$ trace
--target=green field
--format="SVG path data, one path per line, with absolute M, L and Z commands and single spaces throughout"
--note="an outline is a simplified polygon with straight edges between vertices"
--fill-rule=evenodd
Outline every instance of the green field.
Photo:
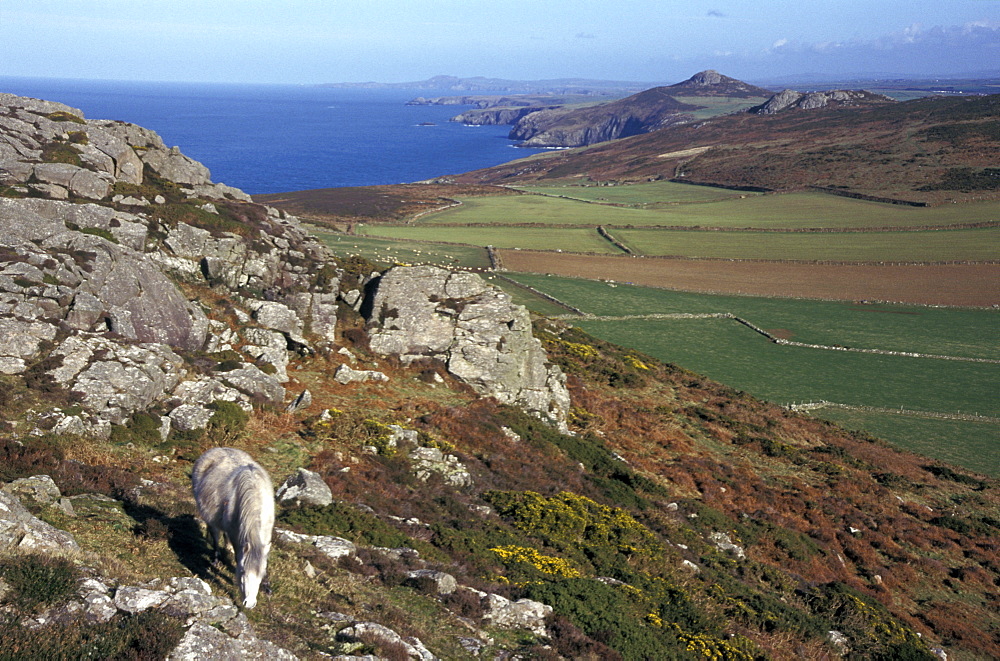
M 863 201 L 814 192 L 767 195 L 744 194 L 730 195 L 731 191 L 666 182 L 627 186 L 582 188 L 570 186 L 544 189 L 568 197 L 593 199 L 596 203 L 539 195 L 501 196 L 462 199 L 462 205 L 421 217 L 419 225 L 454 224 L 498 224 L 505 225 L 527 223 L 552 225 L 712 227 L 778 229 L 902 227 L 940 226 L 966 223 L 1000 221 L 1000 203 L 990 202 L 922 208 Z M 638 208 L 619 207 L 600 202 L 602 197 L 617 204 L 634 205 Z
M 731 319 L 569 320 L 595 336 L 674 363 L 770 401 L 784 404 L 824 400 L 851 405 L 1000 417 L 1000 365 L 780 346 Z M 692 294 L 563 278 L 511 273 L 512 278 L 546 292 L 591 314 L 616 315 L 729 312 L 799 342 L 1000 360 L 1000 344 L 996 340 L 1000 312 L 989 310 L 884 305 L 864 306 L 849 303 Z M 957 420 L 942 420 L 824 408 L 813 415 L 836 421 L 843 420 L 909 449 L 994 475 L 1000 475 L 1000 424 Z
M 931 457 L 959 465 L 984 474 L 996 476 L 1000 473 L 997 456 L 1000 439 L 1000 425 L 993 423 L 933 419 L 900 415 L 890 415 L 829 408 L 815 411 L 814 415 L 836 423 L 848 429 L 865 431 L 909 450 Z
M 1000 257 L 1000 226 L 976 229 L 887 232 L 718 232 L 613 228 L 612 235 L 638 254 L 653 256 L 674 256 L 690 258 L 796 260 L 891 262 L 903 261 L 907 262 L 965 260 L 991 260 Z
M 468 227 L 464 226 L 450 227 L 381 225 L 370 224 L 356 227 L 358 232 L 370 237 L 411 241 L 451 242 L 480 246 L 491 245 L 500 248 L 533 248 L 581 253 L 622 254 L 620 250 L 603 238 L 594 229 L 576 228 L 540 228 L 534 227 L 518 228 L 514 231 L 506 227 Z
M 667 181 L 660 181 L 624 186 L 615 186 L 575 185 L 517 187 L 522 190 L 543 195 L 564 197 L 607 204 L 623 204 L 646 208 L 657 205 L 717 201 L 759 195 L 713 187 L 692 185 Z
M 461 245 L 431 244 L 417 244 L 412 242 L 387 240 L 329 232 L 315 227 L 309 227 L 312 232 L 339 257 L 354 255 L 361 255 L 380 265 L 388 266 L 398 263 L 430 263 L 448 267 L 483 269 L 491 267 L 485 248 Z
M 697 119 L 705 119 L 723 114 L 732 113 L 753 106 L 762 104 L 768 100 L 763 97 L 738 98 L 734 97 L 695 97 L 675 96 L 676 100 L 693 105 L 703 106 L 703 108 L 690 113 Z
M 771 332 L 782 330 L 784 338 L 805 343 L 956 356 L 970 358 L 1000 359 L 1000 344 L 997 340 L 1000 310 L 894 305 L 863 305 L 847 302 L 699 294 L 619 284 L 613 288 L 605 283 L 582 279 L 554 277 L 530 274 L 506 274 L 511 278 L 540 290 L 594 315 L 609 316 L 686 313 L 697 314 L 731 313 Z

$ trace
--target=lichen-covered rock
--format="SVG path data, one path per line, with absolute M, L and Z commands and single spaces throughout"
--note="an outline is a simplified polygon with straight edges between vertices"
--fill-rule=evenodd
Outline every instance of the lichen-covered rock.
M 526 629 L 542 636 L 546 635 L 545 618 L 553 612 L 552 607 L 542 603 L 528 599 L 520 599 L 515 602 L 496 594 L 487 594 L 482 601 L 485 611 L 483 618 L 487 623 L 500 628 L 513 629 Z
M 281 404 L 285 396 L 285 390 L 277 378 L 264 372 L 255 366 L 244 363 L 241 368 L 221 373 L 219 378 L 223 383 L 251 397 L 256 398 L 273 405 Z
M 804 93 L 789 89 L 786 89 L 773 95 L 763 104 L 749 108 L 747 112 L 751 113 L 769 115 L 792 109 L 808 110 L 822 108 L 831 105 L 841 106 L 862 105 L 878 105 L 896 102 L 891 97 L 862 90 L 839 90 L 821 91 Z
M 180 184 L 194 185 L 212 183 L 209 169 L 202 164 L 186 156 L 175 146 L 168 150 L 159 149 L 145 150 L 140 157 L 143 163 L 148 166 L 161 177 Z
M 709 540 L 721 551 L 731 553 L 741 560 L 744 560 L 746 557 L 744 549 L 732 541 L 728 534 L 721 532 L 714 532 L 709 535 Z
M 265 660 L 294 660 L 298 658 L 294 654 L 267 641 L 261 640 L 248 633 L 235 638 L 209 625 L 198 622 L 191 626 L 175 649 L 167 657 L 168 661 L 202 661 L 206 659 L 233 661 L 241 661 L 258 659 Z
M 566 416 L 569 409 L 569 397 L 562 371 L 549 363 L 540 342 L 533 337 L 530 317 L 526 309 L 512 303 L 509 295 L 489 285 L 476 274 L 450 271 L 432 266 L 390 268 L 377 282 L 371 308 L 370 321 L 374 326 L 370 333 L 372 350 L 383 355 L 397 355 L 405 363 L 422 358 L 431 358 L 445 364 L 450 372 L 482 395 L 495 397 L 500 402 L 520 407 L 562 430 L 566 429 Z
M 294 474 L 288 477 L 276 491 L 276 499 L 280 502 L 286 504 L 317 506 L 330 505 L 333 501 L 332 493 L 329 487 L 319 474 L 300 467 Z
M 408 453 L 413 465 L 413 470 L 417 478 L 422 481 L 426 481 L 433 474 L 440 475 L 446 484 L 456 487 L 464 487 L 471 486 L 473 482 L 471 474 L 456 456 L 443 453 L 440 449 L 427 447 L 415 447 Z
M 27 510 L 16 496 L 0 489 L 0 550 L 8 550 L 48 552 L 52 551 L 65 552 L 78 552 L 80 549 L 72 535 L 38 519 Z
M 200 429 L 205 429 L 214 412 L 202 406 L 194 404 L 182 404 L 171 411 L 168 415 L 170 422 L 171 428 L 181 431 L 190 431 Z
M 274 528 L 275 539 L 287 543 L 307 543 L 313 545 L 321 552 L 334 560 L 338 560 L 343 557 L 354 555 L 357 549 L 354 543 L 338 537 L 301 534 L 283 528 Z
M 171 596 L 168 592 L 160 590 L 153 590 L 132 586 L 123 586 L 116 590 L 113 601 L 117 608 L 131 614 L 139 613 L 158 606 L 166 601 Z
M 433 661 L 438 658 L 430 652 L 419 639 L 412 637 L 404 637 L 386 626 L 372 622 L 360 622 L 339 631 L 336 636 L 338 640 L 349 642 L 362 642 L 372 637 L 380 639 L 388 643 L 403 646 L 410 657 L 426 661 Z
M 76 205 L 44 200 L 21 200 L 0 198 L 0 245 L 20 254 L 27 263 L 37 262 L 48 287 L 17 288 L 0 282 L 0 291 L 6 291 L 22 301 L 21 306 L 37 308 L 38 312 L 23 316 L 68 319 L 76 295 L 84 292 L 94 298 L 86 300 L 88 313 L 73 319 L 74 327 L 89 330 L 80 324 L 81 319 L 94 319 L 95 330 L 110 330 L 132 340 L 163 343 L 185 349 L 200 349 L 204 343 L 206 328 L 196 320 L 198 312 L 191 307 L 175 284 L 139 252 L 123 243 L 142 243 L 145 232 L 129 220 L 93 208 L 83 211 Z M 83 231 L 87 226 L 108 232 L 118 243 Z M 101 226 L 103 221 L 119 230 L 120 240 L 112 231 Z M 84 221 L 88 226 L 79 225 L 76 220 Z
M 241 349 L 244 354 L 255 360 L 258 365 L 271 365 L 275 370 L 275 375 L 280 383 L 288 382 L 287 368 L 289 361 L 288 341 L 283 333 L 259 328 L 245 328 L 241 332 L 246 342 Z
M 421 587 L 430 584 L 436 594 L 450 594 L 456 591 L 458 586 L 455 578 L 450 574 L 444 572 L 428 569 L 421 569 L 407 572 L 406 579 L 407 584 Z
M 49 475 L 37 475 L 29 477 L 17 479 L 0 487 L 4 491 L 16 496 L 21 500 L 28 499 L 40 504 L 51 504 L 57 502 L 62 496 L 61 491 Z
M 388 376 L 381 372 L 374 370 L 355 370 L 347 365 L 342 363 L 335 371 L 333 377 L 335 381 L 343 385 L 347 385 L 351 383 L 367 382 L 371 381 L 380 382 L 385 382 L 389 381 Z
M 52 353 L 61 359 L 61 365 L 49 371 L 56 381 L 80 393 L 81 404 L 103 419 L 120 425 L 135 412 L 146 408 L 177 386 L 183 374 L 183 360 L 167 346 L 162 344 L 123 344 L 103 337 L 82 334 L 69 337 Z
M 57 328 L 53 324 L 38 320 L 24 320 L 11 317 L 0 317 L 0 372 L 7 374 L 20 374 L 26 369 L 26 361 L 39 353 L 42 342 L 50 341 L 55 338 Z

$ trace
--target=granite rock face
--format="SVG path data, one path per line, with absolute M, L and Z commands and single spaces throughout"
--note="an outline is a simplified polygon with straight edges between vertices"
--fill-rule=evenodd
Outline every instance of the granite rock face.
M 476 274 L 449 271 L 432 266 L 390 268 L 377 282 L 371 305 L 371 349 L 377 353 L 398 356 L 405 363 L 428 358 L 444 363 L 449 372 L 471 386 L 478 394 L 494 397 L 502 403 L 518 406 L 565 431 L 569 397 L 562 371 L 549 363 L 540 342 L 533 336 L 530 317 L 526 309 L 512 303 L 507 294 L 489 285 Z
M 163 438 L 173 429 L 188 431 L 203 427 L 212 416 L 211 404 L 218 400 L 235 402 L 248 411 L 254 401 L 283 405 L 289 358 L 312 351 L 312 342 L 331 343 L 336 326 L 340 273 L 327 250 L 290 215 L 255 204 L 240 190 L 212 182 L 207 168 L 165 144 L 154 131 L 123 122 L 85 119 L 79 108 L 0 93 L 0 373 L 34 379 L 35 387 L 62 388 L 84 409 L 82 413 L 39 412 L 45 430 L 66 433 L 108 435 L 111 427 L 152 406 L 163 406 Z M 245 360 L 234 369 L 197 375 L 180 355 L 189 352 L 235 351 Z M 237 305 L 224 320 L 218 311 L 185 296 L 181 283 L 212 287 Z

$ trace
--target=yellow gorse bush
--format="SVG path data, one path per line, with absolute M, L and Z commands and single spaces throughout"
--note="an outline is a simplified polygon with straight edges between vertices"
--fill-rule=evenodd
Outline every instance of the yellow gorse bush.
M 490 549 L 506 565 L 518 564 L 523 563 L 546 575 L 564 578 L 578 578 L 582 574 L 566 560 L 558 557 L 543 555 L 534 548 L 509 545 Z

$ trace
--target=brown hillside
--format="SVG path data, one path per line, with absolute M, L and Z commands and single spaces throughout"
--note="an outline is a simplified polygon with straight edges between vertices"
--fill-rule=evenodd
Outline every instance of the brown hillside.
M 935 203 L 976 199 L 996 199 L 1000 194 L 1000 180 L 994 168 L 1000 160 L 1000 95 L 970 98 L 934 97 L 875 107 L 829 107 L 812 110 L 792 110 L 768 116 L 738 114 L 685 124 L 578 151 L 547 154 L 461 175 L 455 180 L 468 183 L 516 183 L 571 178 L 628 181 L 671 179 L 722 186 L 785 190 L 819 186 L 866 194 Z

